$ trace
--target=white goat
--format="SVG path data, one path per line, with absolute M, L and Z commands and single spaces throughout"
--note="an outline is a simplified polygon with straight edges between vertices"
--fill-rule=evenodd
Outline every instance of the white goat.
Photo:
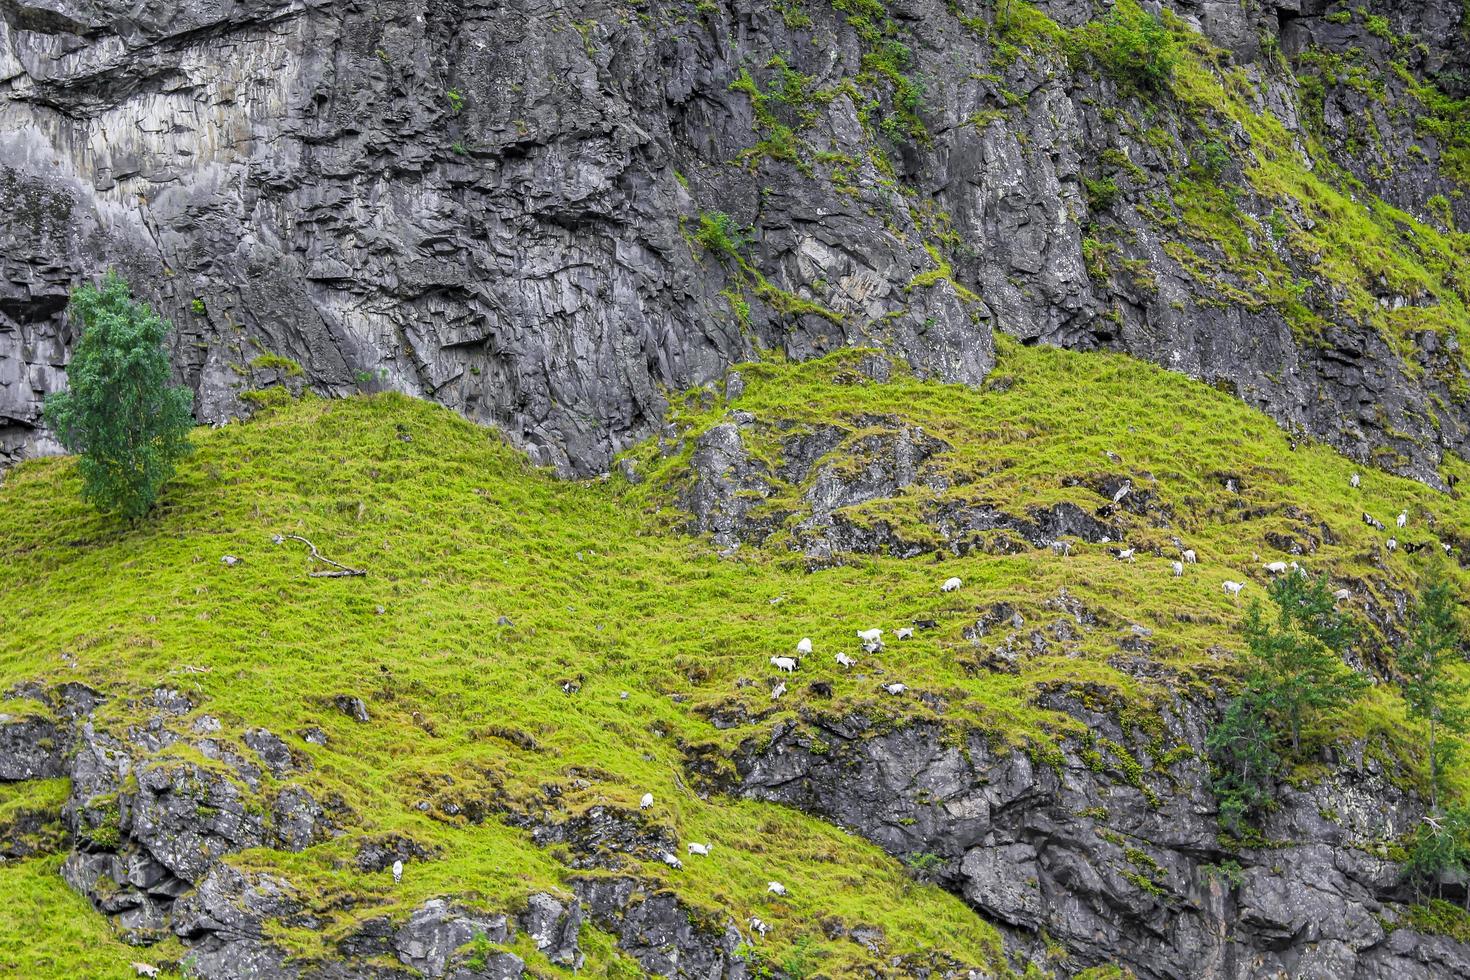
M 1341 601 L 1351 598 L 1351 590 L 1347 588 L 1343 588 L 1333 592 L 1334 599 Z
M 1350 486 L 1357 489 L 1360 485 L 1360 475 L 1355 472 L 1350 475 Z
M 843 652 L 839 652 L 836 656 L 837 663 L 845 668 L 850 668 L 855 665 L 856 661 L 851 657 Z
M 1229 595 L 1234 597 L 1239 595 L 1247 584 L 1230 580 L 1226 580 L 1223 584 L 1224 591 Z
M 1391 536 L 1387 539 L 1386 544 L 1387 550 L 1391 552 L 1396 551 L 1398 544 L 1396 538 Z
M 682 861 L 672 853 L 664 853 L 662 857 L 663 862 L 670 867 L 676 869 L 683 869 Z
M 1181 556 L 1184 562 L 1188 564 L 1197 564 L 1197 559 L 1196 552 L 1192 549 L 1186 549 L 1181 552 Z
M 896 639 L 901 640 L 907 640 L 913 638 L 914 630 L 910 627 L 898 628 L 895 632 Z
M 1184 570 L 1183 562 L 1173 560 L 1172 565 L 1173 577 L 1182 577 Z
M 395 860 L 391 868 L 392 879 L 395 885 L 401 883 L 404 868 L 402 860 Z
M 881 642 L 882 629 L 874 628 L 874 629 L 860 630 L 856 633 L 857 637 L 865 643 Z
M 941 587 L 941 591 L 947 593 L 956 591 L 961 588 L 963 583 L 961 578 L 957 577 L 951 577 L 944 582 Z
M 1263 566 L 1266 571 L 1271 574 L 1283 574 L 1290 568 L 1286 562 L 1278 561 L 1267 563 Z
M 780 882 L 770 881 L 767 888 L 768 893 L 783 897 L 787 894 L 786 888 Z
M 1118 561 L 1134 562 L 1135 549 L 1129 548 L 1127 549 L 1121 549 L 1117 552 L 1116 557 Z
M 692 842 L 687 844 L 687 850 L 689 855 L 708 856 L 712 845 L 706 843 L 702 844 Z
M 1396 519 L 1397 528 L 1405 528 L 1407 521 L 1407 513 L 1401 510 Z
M 779 670 L 786 672 L 794 672 L 797 666 L 797 660 L 789 657 L 774 656 L 770 658 L 770 663 Z
M 781 682 L 771 691 L 771 700 L 778 700 L 787 690 L 787 686 L 784 681 Z
M 1116 504 L 1120 503 L 1123 498 L 1132 490 L 1131 481 L 1125 480 L 1121 487 L 1115 493 L 1112 498 L 1112 502 Z
M 796 647 L 797 653 L 805 655 L 811 654 L 813 648 L 811 639 L 803 637 L 798 643 Z
M 895 682 L 890 684 L 884 685 L 884 690 L 891 695 L 900 695 L 907 691 L 907 686 L 901 682 Z
M 759 935 L 763 938 L 768 934 L 769 926 L 757 917 L 753 916 L 748 919 L 749 926 L 752 932 Z
M 654 795 L 650 792 L 646 792 L 640 800 L 640 810 L 646 810 L 650 808 L 654 805 Z

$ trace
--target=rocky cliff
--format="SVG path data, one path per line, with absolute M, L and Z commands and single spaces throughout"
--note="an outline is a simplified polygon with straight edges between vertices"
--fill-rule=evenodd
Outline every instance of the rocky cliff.
M 992 332 L 1070 347 L 1120 349 L 1225 386 L 1289 426 L 1433 483 L 1442 450 L 1464 446 L 1466 288 L 1457 276 L 1467 143 L 1457 91 L 1465 76 L 1460 4 L 1439 0 L 1358 10 L 1314 0 L 1168 4 L 1173 80 L 1149 87 L 1127 73 L 1131 54 L 1084 42 L 1107 9 L 1069 0 L 1041 4 L 876 0 L 558 5 L 487 2 L 91 2 L 7 0 L 0 17 L 0 325 L 0 446 L 12 457 L 46 448 L 39 401 L 60 384 L 70 335 L 62 312 L 69 287 L 110 265 L 123 269 L 176 324 L 175 360 L 202 422 L 240 414 L 249 391 L 277 378 L 270 354 L 296 362 L 316 392 L 391 388 L 434 399 L 502 430 L 540 462 L 585 475 L 656 425 L 666 398 L 764 350 L 803 359 L 854 342 L 885 346 L 929 377 L 974 384 L 990 369 Z
M 1459 2 L 1329 4 L 1318 0 L 702 0 L 554 5 L 525 0 L 0 0 L 0 467 L 58 449 L 45 434 L 41 399 L 65 382 L 70 288 L 110 266 L 173 321 L 173 360 L 201 423 L 254 419 L 197 434 L 198 452 L 148 522 L 127 532 L 77 505 L 68 463 L 43 459 L 14 469 L 0 488 L 0 973 L 129 976 L 131 958 L 204 977 L 1354 977 L 1360 980 L 1470 975 L 1470 922 L 1447 903 L 1429 904 L 1405 848 L 1424 823 L 1422 734 L 1395 691 L 1412 594 L 1433 576 L 1470 593 L 1470 66 Z M 1330 579 L 1362 633 L 1350 665 L 1374 686 L 1354 710 L 1326 721 L 1278 788 L 1279 805 L 1243 840 L 1222 833 L 1206 737 L 1235 683 L 1243 604 L 1269 583 L 1268 560 L 1299 562 Z M 309 579 L 284 530 L 370 571 L 361 580 Z M 788 673 L 769 660 L 805 635 L 817 651 Z M 1454 905 L 1470 901 L 1463 874 L 1428 884 Z M 32 921 L 87 923 L 18 942 Z M 882 626 L 889 646 L 863 650 L 855 629 Z M 437 404 L 504 434 L 515 452 Z

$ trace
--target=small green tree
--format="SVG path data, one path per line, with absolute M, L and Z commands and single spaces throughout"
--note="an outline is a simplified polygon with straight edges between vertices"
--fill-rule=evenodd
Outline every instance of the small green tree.
M 184 388 L 169 388 L 170 361 L 162 344 L 169 326 L 148 305 L 134 301 L 125 280 L 111 271 L 99 286 L 85 285 L 72 292 L 70 313 L 82 330 L 67 368 L 68 389 L 46 398 L 44 417 L 66 449 L 79 454 L 84 498 L 104 511 L 115 510 L 132 520 L 150 510 L 163 483 L 172 475 L 175 462 L 189 451 L 191 394 Z
M 1452 591 L 1447 583 L 1441 580 L 1430 585 L 1416 606 L 1413 631 L 1408 645 L 1399 658 L 1403 692 L 1409 716 L 1426 722 L 1428 739 L 1427 751 L 1431 813 L 1437 813 L 1444 789 L 1445 774 L 1460 749 L 1458 737 L 1464 735 L 1470 720 L 1464 705 L 1466 686 L 1452 671 L 1453 664 L 1463 661 L 1460 627 Z
M 1303 730 L 1323 714 L 1349 705 L 1368 683 L 1342 661 L 1355 636 L 1353 625 L 1337 611 L 1327 578 L 1291 574 L 1272 582 L 1268 595 L 1277 612 L 1273 620 L 1266 617 L 1259 602 L 1251 603 L 1243 629 L 1247 647 L 1244 655 L 1245 681 L 1241 694 L 1231 702 L 1219 723 L 1208 733 L 1207 744 L 1214 766 L 1211 785 L 1219 801 L 1222 824 L 1237 835 L 1248 816 L 1270 808 L 1283 761 L 1302 754 Z
M 1221 823 L 1232 835 L 1242 835 L 1250 815 L 1268 810 L 1274 801 L 1274 788 L 1280 773 L 1282 760 L 1276 745 L 1277 740 L 1263 713 L 1260 700 L 1248 690 L 1229 704 L 1220 722 L 1207 733 L 1206 746 L 1215 763 L 1211 785 L 1218 802 Z
M 1260 700 L 1265 717 L 1288 736 L 1291 755 L 1300 755 L 1303 727 L 1321 714 L 1347 706 L 1369 683 L 1345 664 L 1342 657 L 1355 638 L 1353 624 L 1338 612 L 1326 576 L 1313 579 L 1292 573 L 1273 581 L 1268 594 L 1277 611 L 1274 624 L 1265 619 L 1258 601 L 1250 606 L 1244 628 L 1247 645 L 1247 685 Z

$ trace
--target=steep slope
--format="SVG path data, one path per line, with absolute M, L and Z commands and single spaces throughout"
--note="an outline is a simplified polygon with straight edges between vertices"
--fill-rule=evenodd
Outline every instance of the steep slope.
M 1115 963 L 1142 976 L 1450 976 L 1470 964 L 1468 947 L 1428 932 L 1394 860 L 1421 813 L 1419 739 L 1390 683 L 1324 728 L 1322 760 L 1299 771 L 1259 841 L 1221 839 L 1204 777 L 1202 734 L 1229 684 L 1242 606 L 1220 590 L 1225 577 L 1263 583 L 1262 561 L 1289 556 L 1344 583 L 1367 630 L 1360 667 L 1387 679 L 1405 595 L 1433 567 L 1463 587 L 1470 504 L 1377 470 L 1349 489 L 1354 464 L 1315 442 L 1292 443 L 1269 419 L 1212 388 L 1122 357 L 1005 344 L 983 389 L 923 381 L 876 351 L 843 352 L 808 364 L 759 363 L 676 399 L 669 427 L 609 478 L 565 483 L 448 411 L 391 394 L 331 401 L 275 395 L 254 421 L 197 433 L 198 449 L 147 524 L 125 529 L 82 508 L 70 460 L 27 462 L 0 483 L 0 742 L 7 746 L 0 811 L 0 968 L 29 975 L 100 974 L 132 957 L 210 976 L 551 976 L 577 965 L 593 976 L 983 976 L 1030 969 L 1066 976 Z M 365 578 L 310 578 L 303 545 L 273 535 L 300 534 Z M 82 923 L 57 871 L 140 949 L 99 941 L 101 916 Z M 1412 515 L 1395 553 L 1361 515 Z M 805 635 L 816 648 L 791 675 L 768 663 Z M 1176 537 L 1200 557 L 1179 579 L 1170 572 Z M 864 654 L 853 632 L 884 628 L 887 648 Z M 32 917 L 72 922 L 35 937 Z M 721 541 L 681 534 L 705 521 Z
M 1163 3 L 1161 28 L 1131 0 L 980 3 L 976 0 L 812 0 L 561 4 L 407 0 L 368 4 L 259 0 L 222 4 L 10 0 L 0 17 L 0 281 L 0 452 L 11 458 L 47 448 L 38 424 L 41 395 L 59 386 L 69 338 L 61 313 L 68 287 L 108 265 L 121 266 L 180 327 L 175 354 L 202 421 L 239 414 L 247 391 L 279 379 L 264 353 L 294 359 L 320 394 L 391 388 L 434 399 L 501 428 L 515 444 L 564 473 L 591 474 L 657 426 L 666 398 L 766 349 L 804 360 L 850 344 L 878 344 L 929 377 L 977 384 L 990 368 L 993 332 L 1080 349 L 1119 349 L 1227 387 L 1287 426 L 1396 471 L 1432 481 L 1441 454 L 1466 444 L 1464 184 L 1467 129 L 1462 4 L 1446 0 L 1356 5 L 1307 0 Z

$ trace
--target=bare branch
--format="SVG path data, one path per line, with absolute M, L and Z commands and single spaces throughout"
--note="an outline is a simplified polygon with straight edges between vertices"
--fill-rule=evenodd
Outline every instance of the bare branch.
M 309 557 L 335 567 L 335 571 L 330 570 L 316 571 L 309 572 L 309 577 L 354 577 L 365 576 L 365 570 L 352 568 L 322 555 L 311 541 L 301 536 L 293 534 L 284 535 L 276 534 L 273 539 L 275 543 L 279 544 L 288 539 L 299 541 L 305 544 L 309 550 Z

